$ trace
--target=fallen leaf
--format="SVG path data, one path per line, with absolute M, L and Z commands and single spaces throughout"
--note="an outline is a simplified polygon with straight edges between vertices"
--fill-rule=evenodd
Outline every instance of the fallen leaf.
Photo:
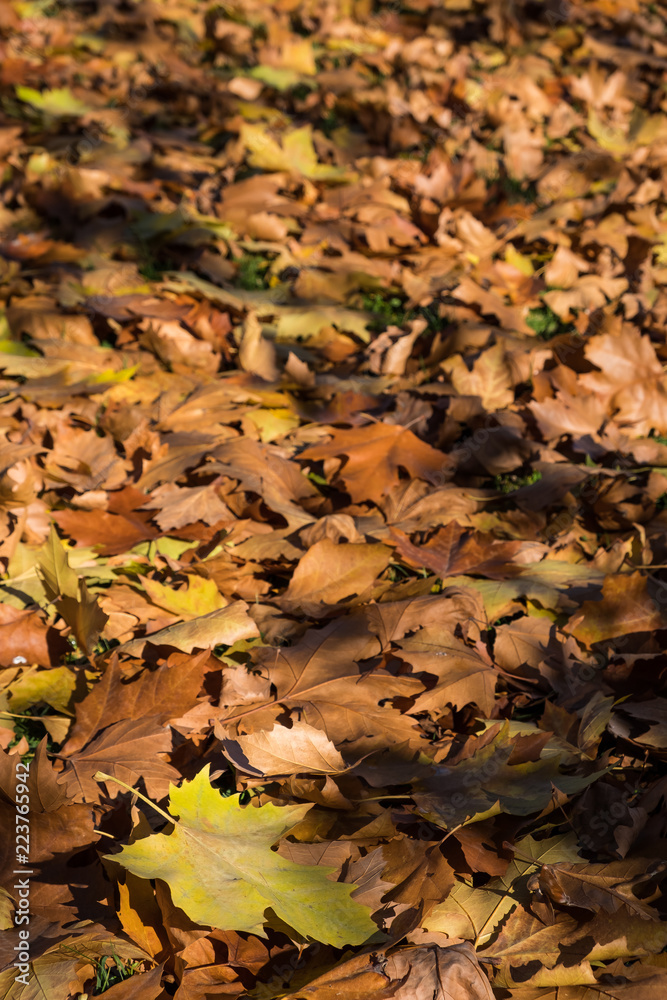
M 387 492 L 399 483 L 399 469 L 403 468 L 410 474 L 433 484 L 438 484 L 448 477 L 451 469 L 451 461 L 442 453 L 420 441 L 412 432 L 396 425 L 378 423 L 368 427 L 335 432 L 330 442 L 305 449 L 298 457 L 302 460 L 320 460 L 330 458 L 345 458 L 338 473 L 338 477 L 354 502 L 360 502 L 368 498 L 379 504 Z M 368 469 L 373 469 L 373 478 L 369 482 Z
M 167 754 L 171 747 L 171 734 L 169 729 L 159 724 L 158 718 L 144 717 L 139 719 L 116 722 L 102 729 L 96 737 L 80 750 L 68 757 L 65 770 L 59 779 L 72 799 L 85 802 L 98 801 L 100 790 L 92 775 L 101 769 L 128 784 L 136 783 L 142 777 L 149 793 L 159 799 L 166 793 L 169 780 L 178 775 L 175 769 L 157 754 Z M 109 795 L 114 795 L 117 791 L 115 784 L 110 782 L 108 788 Z
M 304 772 L 319 774 L 335 774 L 344 772 L 347 768 L 345 762 L 333 744 L 322 731 L 302 722 L 294 725 L 289 729 L 283 726 L 275 726 L 271 731 L 259 731 L 247 736 L 223 741 L 226 756 L 238 768 L 248 774 L 267 775 L 286 775 Z
M 350 899 L 352 886 L 332 882 L 326 877 L 332 869 L 288 863 L 269 848 L 306 815 L 311 805 L 277 807 L 270 803 L 258 809 L 241 806 L 236 797 L 223 798 L 210 784 L 208 764 L 194 779 L 170 791 L 170 807 L 178 816 L 171 833 L 154 835 L 124 848 L 113 859 L 143 878 L 163 878 L 170 886 L 174 902 L 200 923 L 263 935 L 268 908 L 305 937 L 339 946 L 363 942 L 377 930 L 364 908 Z
M 152 602 L 158 606 L 186 621 L 211 614 L 226 607 L 228 603 L 219 592 L 213 581 L 199 576 L 188 575 L 186 588 L 177 590 L 166 586 L 148 577 L 140 576 L 143 588 Z
M 48 599 L 53 602 L 72 632 L 80 649 L 87 653 L 91 652 L 109 618 L 100 608 L 98 598 L 90 593 L 84 580 L 80 580 L 75 572 L 71 569 L 66 552 L 52 526 L 48 541 L 43 548 L 38 563 L 38 570 Z
M 589 646 L 593 643 L 634 632 L 650 632 L 664 627 L 664 618 L 659 605 L 651 598 L 647 588 L 647 579 L 641 573 L 608 575 L 603 582 L 601 600 L 587 601 L 581 605 L 581 609 L 572 616 L 569 629 L 575 637 Z
M 384 972 L 393 980 L 399 980 L 399 985 L 394 995 L 399 1000 L 411 998 L 418 1000 L 447 1000 L 451 997 L 472 1000 L 492 1000 L 494 995 L 471 946 L 465 942 L 448 946 L 434 945 L 400 950 L 388 959 Z
M 643 920 L 658 920 L 658 911 L 632 892 L 633 888 L 649 881 L 660 870 L 658 866 L 652 871 L 646 871 L 646 860 L 614 862 L 605 865 L 587 864 L 543 864 L 538 873 L 529 880 L 528 889 L 538 888 L 559 905 L 581 908 L 596 912 L 600 908 L 608 913 L 612 913 L 625 906 L 629 912 Z
M 249 153 L 248 162 L 252 166 L 271 171 L 285 171 L 302 175 L 311 179 L 327 180 L 333 182 L 340 182 L 350 179 L 350 174 L 343 168 L 318 163 L 313 143 L 310 124 L 291 131 L 283 136 L 282 147 L 268 133 L 265 127 L 244 123 L 241 128 L 240 140 Z
M 25 86 L 16 86 L 16 93 L 18 98 L 36 109 L 55 116 L 63 116 L 80 117 L 90 111 L 89 107 L 79 99 L 66 87 L 47 90 L 41 92 Z
M 139 655 L 147 643 L 160 646 L 172 646 L 187 653 L 192 653 L 194 649 L 207 649 L 222 644 L 232 646 L 237 640 L 255 637 L 259 635 L 257 627 L 247 613 L 248 605 L 242 601 L 237 601 L 225 607 L 183 622 L 168 626 L 142 638 L 132 640 L 116 648 L 124 653 L 130 655 Z
M 602 775 L 602 771 L 580 776 L 568 776 L 559 769 L 560 757 L 551 754 L 513 764 L 510 759 L 520 747 L 520 740 L 509 738 L 509 727 L 505 723 L 484 746 L 473 750 L 472 755 L 449 767 L 440 763 L 428 777 L 418 779 L 415 785 L 415 801 L 421 815 L 448 829 L 502 812 L 522 816 L 542 812 L 554 798 L 554 788 L 567 795 L 584 788 Z
M 390 550 L 384 545 L 354 544 L 337 544 L 328 538 L 314 543 L 301 558 L 294 572 L 289 586 L 282 597 L 283 604 L 287 607 L 307 607 L 318 616 L 319 606 L 334 605 L 353 595 L 363 596 L 387 566 L 390 558 Z

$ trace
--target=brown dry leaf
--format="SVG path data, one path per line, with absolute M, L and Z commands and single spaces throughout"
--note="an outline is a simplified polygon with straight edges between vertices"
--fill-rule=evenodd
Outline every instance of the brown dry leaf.
M 274 649 L 257 650 L 256 660 L 267 672 L 275 688 L 278 702 L 302 713 L 306 722 L 315 728 L 324 730 L 331 741 L 339 745 L 344 741 L 355 742 L 355 756 L 360 756 L 372 749 L 416 738 L 415 721 L 388 704 L 388 675 L 382 671 L 363 674 L 355 661 L 367 659 L 379 650 L 378 642 L 368 631 L 363 620 L 352 623 L 348 621 L 343 629 L 337 620 L 319 629 L 311 628 L 296 645 L 277 653 Z M 247 724 L 252 724 L 253 729 L 266 729 L 275 721 L 275 707 L 270 703 L 263 708 L 256 706 L 249 712 L 232 713 L 221 720 L 222 725 L 247 716 Z M 416 679 L 402 676 L 391 681 L 391 694 L 400 699 L 412 697 L 423 690 L 424 685 Z M 354 702 L 350 701 L 350 690 L 354 690 Z M 263 717 L 270 721 L 262 725 Z M 220 731 L 224 739 L 228 734 Z
M 282 598 L 282 604 L 287 608 L 306 608 L 318 618 L 326 609 L 326 605 L 336 605 L 355 594 L 360 598 L 369 591 L 372 585 L 388 565 L 391 553 L 390 549 L 383 545 L 336 543 L 327 537 L 313 544 L 301 558 L 295 569 L 290 583 Z
M 257 731 L 250 735 L 223 741 L 225 754 L 232 763 L 244 773 L 259 775 L 286 775 L 306 772 L 312 774 L 337 774 L 345 771 L 347 766 L 334 745 L 322 731 L 301 722 L 290 727 L 276 726 L 271 731 Z
M 665 617 L 662 608 L 649 594 L 647 578 L 639 572 L 629 574 L 611 574 L 605 577 L 600 600 L 585 601 L 580 610 L 573 615 L 568 624 L 568 630 L 580 641 L 588 645 L 607 639 L 636 632 L 651 632 L 664 627 Z
M 45 739 L 37 749 L 32 765 L 28 784 L 31 809 L 28 853 L 31 865 L 40 865 L 48 877 L 51 864 L 56 857 L 68 859 L 98 839 L 91 807 L 75 801 L 57 781 L 57 777 L 47 757 Z M 16 805 L 14 801 L 14 788 L 16 781 L 16 757 L 2 752 L 0 759 L 0 786 L 3 792 L 0 803 L 1 820 L 4 829 L 11 823 L 16 827 Z M 24 842 L 11 843 L 6 840 L 0 853 L 0 883 L 17 902 L 20 898 L 14 885 L 16 881 L 16 868 L 28 866 L 21 865 L 19 856 L 23 854 Z M 25 836 L 25 831 L 20 830 L 16 833 Z
M 442 366 L 449 376 L 456 391 L 462 395 L 480 396 L 484 409 L 491 412 L 509 407 L 514 400 L 512 371 L 502 344 L 498 344 L 485 350 L 469 370 L 463 358 L 458 355 L 444 362 Z
M 150 499 L 142 505 L 142 509 L 158 511 L 152 516 L 163 532 L 201 521 L 207 525 L 217 524 L 227 522 L 232 525 L 235 519 L 233 514 L 219 496 L 214 486 L 192 487 L 179 487 L 172 483 L 166 483 L 152 491 Z
M 581 908 L 595 912 L 601 909 L 608 913 L 613 913 L 623 906 L 632 914 L 643 920 L 659 920 L 658 911 L 643 899 L 637 897 L 633 891 L 636 886 L 640 888 L 660 872 L 660 865 L 651 866 L 644 857 L 601 865 L 570 865 L 564 864 L 542 865 L 538 874 L 530 878 L 528 888 L 541 890 L 560 906 Z
M 254 312 L 250 312 L 246 318 L 243 325 L 239 345 L 239 364 L 243 370 L 259 376 L 267 382 L 274 382 L 278 376 L 278 368 L 276 362 L 276 351 L 271 342 L 262 336 L 262 327 Z
M 180 996 L 178 1000 L 202 1000 L 209 997 L 215 1000 L 231 1000 L 242 995 L 245 991 L 244 987 L 235 970 L 226 963 L 214 965 L 196 963 L 194 968 L 186 968 L 182 975 L 179 987 Z
M 0 665 L 8 666 L 17 658 L 23 658 L 19 661 L 48 667 L 54 665 L 67 651 L 67 643 L 61 633 L 45 622 L 39 611 L 21 610 L 6 604 L 0 604 Z
M 494 995 L 489 982 L 482 970 L 471 945 L 467 942 L 444 946 L 436 944 L 401 950 L 388 958 L 384 971 L 393 981 L 398 980 L 400 984 L 394 995 L 401 1000 L 412 998 L 416 1000 L 483 1000 L 492 1000 Z
M 519 672 L 528 667 L 538 675 L 540 664 L 544 661 L 549 643 L 549 639 L 553 626 L 548 618 L 525 616 L 509 624 L 505 624 L 497 626 L 494 647 L 494 659 L 499 666 L 511 672 Z
M 128 979 L 117 983 L 105 991 L 108 1000 L 161 1000 L 165 995 L 161 985 L 164 972 L 164 966 L 160 965 L 148 971 L 133 975 Z
M 626 324 L 618 336 L 607 334 L 592 338 L 586 347 L 586 357 L 601 371 L 584 373 L 579 379 L 583 388 L 604 400 L 608 412 L 616 417 L 621 427 L 626 428 L 636 437 L 648 437 L 653 430 L 661 434 L 667 433 L 667 382 L 654 348 L 648 337 L 640 335 L 638 331 Z
M 54 601 L 54 605 L 70 628 L 79 648 L 87 653 L 91 652 L 94 647 L 108 620 L 108 616 L 100 607 L 98 597 L 90 593 L 84 580 L 80 580 L 79 585 L 79 592 L 77 597 L 64 596 Z
M 80 545 L 96 547 L 100 555 L 113 555 L 122 554 L 137 545 L 155 538 L 157 533 L 149 522 L 149 517 L 136 510 L 119 513 L 109 510 L 58 511 L 55 515 L 56 524 L 71 538 L 75 539 Z
M 639 953 L 646 957 L 660 953 L 667 938 L 663 924 L 637 920 L 636 916 L 619 912 L 612 914 L 601 912 L 582 924 L 572 917 L 565 917 L 548 926 L 522 909 L 517 909 L 503 925 L 495 941 L 480 952 L 480 960 L 495 959 L 493 979 L 495 988 L 509 988 L 528 984 L 537 987 L 553 987 L 566 979 L 572 985 L 590 985 L 595 983 L 592 963 Z M 560 963 L 562 954 L 567 955 L 568 965 L 566 970 Z
M 539 401 L 533 401 L 529 405 L 539 425 L 541 433 L 546 441 L 553 441 L 565 435 L 577 435 L 596 434 L 603 424 L 607 410 L 604 397 L 597 395 L 574 395 L 560 390 L 554 398 L 549 398 Z
M 456 521 L 452 521 L 446 527 L 439 530 L 423 545 L 417 546 L 412 544 L 404 533 L 395 528 L 390 529 L 396 544 L 396 551 L 404 559 L 414 565 L 427 567 L 442 578 L 470 573 L 475 573 L 493 579 L 502 579 L 516 575 L 512 565 L 527 544 L 519 541 L 504 542 L 462 528 Z
M 569 321 L 573 319 L 576 311 L 586 312 L 604 307 L 608 301 L 613 301 L 622 295 L 628 288 L 627 278 L 606 278 L 596 275 L 583 275 L 577 279 L 572 288 L 561 291 L 550 291 L 545 293 L 543 297 L 544 301 L 555 314 L 564 321 Z
M 299 458 L 306 461 L 333 458 L 345 458 L 337 474 L 354 503 L 369 499 L 379 504 L 386 493 L 399 482 L 399 469 L 403 469 L 411 475 L 437 485 L 450 475 L 451 461 L 442 453 L 420 441 L 412 432 L 396 425 L 378 423 L 371 426 L 345 431 L 336 431 L 330 442 L 308 448 L 300 454 Z M 372 468 L 374 474 L 369 479 L 369 472 Z
M 485 621 L 482 600 L 474 590 L 461 587 L 446 587 L 437 595 L 431 594 L 406 600 L 370 605 L 364 612 L 370 631 L 377 636 L 383 651 L 388 648 L 389 643 L 398 642 L 409 633 L 417 633 L 420 628 L 438 627 L 453 634 L 459 625 L 466 634 L 470 627 L 482 627 Z
M 82 749 L 99 729 L 123 720 L 139 720 L 145 715 L 146 706 L 150 704 L 152 713 L 163 723 L 186 712 L 195 705 L 207 665 L 208 652 L 187 658 L 175 655 L 155 670 L 146 669 L 130 679 L 122 676 L 117 653 L 112 654 L 103 675 L 85 698 L 76 704 L 76 719 L 64 748 L 66 753 L 72 754 Z
M 377 961 L 376 968 L 368 955 L 357 955 L 331 969 L 326 969 L 305 986 L 300 987 L 296 992 L 286 994 L 285 1000 L 296 1000 L 300 997 L 308 997 L 308 1000 L 335 1000 L 342 995 L 351 1000 L 386 1000 L 395 995 L 396 986 L 383 971 L 383 964 Z
M 470 703 L 476 704 L 487 718 L 493 708 L 497 678 L 491 664 L 479 651 L 468 647 L 448 631 L 439 627 L 425 627 L 411 637 L 401 640 L 395 654 L 411 665 L 414 674 L 433 675 L 437 680 L 434 686 L 416 698 L 413 711 L 418 712 L 430 712 L 437 716 L 448 704 L 461 708 Z
M 64 424 L 56 429 L 54 447 L 49 453 L 45 469 L 46 480 L 57 487 L 66 483 L 80 492 L 102 488 L 109 490 L 117 488 L 124 483 L 126 476 L 124 462 L 117 453 L 113 442 L 108 435 L 98 436 L 95 432 L 69 428 Z
M 463 521 L 477 510 L 477 504 L 469 492 L 452 486 L 446 486 L 434 490 L 419 481 L 412 480 L 405 484 L 401 484 L 389 494 L 383 506 L 388 524 L 411 534 L 417 531 L 424 531 L 430 528 L 447 524 L 451 520 Z
M 119 897 L 118 916 L 126 935 L 151 956 L 157 958 L 164 950 L 164 931 L 160 935 L 161 914 L 149 883 L 126 871 L 124 883 L 118 885 Z
M 16 969 L 11 968 L 0 973 L 0 989 L 9 997 L 31 996 L 38 1000 L 48 1000 L 56 996 L 65 997 L 80 996 L 85 982 L 94 977 L 96 963 L 115 953 L 122 960 L 150 961 L 150 957 L 138 947 L 110 934 L 101 933 L 94 927 L 86 933 L 62 936 L 61 940 L 47 948 L 41 955 L 36 956 L 27 974 L 19 970 L 26 978 L 15 985 Z
M 327 538 L 336 543 L 343 541 L 355 543 L 362 543 L 364 539 L 357 530 L 354 519 L 349 515 L 343 514 L 327 515 L 300 532 L 300 537 L 304 544 L 309 547 L 317 542 Z
M 667 735 L 667 698 L 653 698 L 649 703 L 624 703 L 611 719 L 609 727 L 614 734 L 631 740 L 641 746 L 649 746 L 658 749 L 664 747 Z M 631 717 L 629 722 L 627 716 Z
M 211 344 L 197 339 L 177 321 L 162 321 L 153 318 L 144 320 L 138 325 L 145 331 L 140 338 L 140 343 L 153 351 L 166 365 L 187 367 L 208 374 L 215 374 L 221 357 L 214 352 Z
M 35 295 L 19 300 L 8 309 L 7 320 L 11 330 L 17 335 L 28 334 L 33 340 L 63 340 L 73 344 L 89 345 L 97 348 L 98 344 L 89 317 L 82 315 L 63 316 L 58 310 L 57 303 L 46 296 Z M 33 255 L 41 257 L 52 248 L 44 242 L 39 248 L 33 242 L 28 251 L 27 241 L 14 241 L 11 251 L 15 259 L 30 259 Z M 35 253 L 36 249 L 42 252 Z
M 318 495 L 312 484 L 302 475 L 296 463 L 286 460 L 275 446 L 261 444 L 248 440 L 237 439 L 219 446 L 214 453 L 216 460 L 210 463 L 208 468 L 212 472 L 220 472 L 240 482 L 245 490 L 260 495 L 270 509 L 282 515 L 290 526 L 297 527 L 311 522 L 315 519 L 301 506 L 301 502 Z
M 102 729 L 96 737 L 81 750 L 68 757 L 65 771 L 59 780 L 64 783 L 67 793 L 73 801 L 98 802 L 100 797 L 100 787 L 93 777 L 96 772 L 101 771 L 132 785 L 142 778 L 149 795 L 159 800 L 168 792 L 169 784 L 177 779 L 178 772 L 158 755 L 167 753 L 171 748 L 172 739 L 169 729 L 159 723 L 159 717 L 144 717 L 136 720 L 126 720 L 114 723 Z M 112 798 L 119 792 L 118 786 L 110 780 L 107 784 L 107 792 Z

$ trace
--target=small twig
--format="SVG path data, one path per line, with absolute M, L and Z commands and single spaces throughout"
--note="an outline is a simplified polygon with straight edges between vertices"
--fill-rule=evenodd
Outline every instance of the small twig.
M 100 771 L 96 771 L 92 778 L 97 781 L 112 781 L 118 784 L 135 795 L 150 806 L 168 821 L 173 824 L 177 822 L 175 819 L 136 789 L 119 779 Z

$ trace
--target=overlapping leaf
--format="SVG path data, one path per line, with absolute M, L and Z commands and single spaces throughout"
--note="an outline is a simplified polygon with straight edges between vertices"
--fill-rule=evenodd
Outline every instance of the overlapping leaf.
M 236 796 L 224 798 L 210 785 L 208 764 L 192 781 L 170 791 L 170 807 L 178 818 L 171 833 L 160 833 L 126 847 L 114 858 L 135 874 L 145 878 L 161 878 L 170 885 L 174 902 L 198 923 L 263 935 L 268 909 L 304 936 L 339 946 L 363 943 L 377 930 L 366 909 L 349 897 L 353 888 L 327 880 L 332 869 L 289 863 L 270 850 L 271 846 L 307 815 L 310 805 L 277 807 L 269 803 L 259 809 L 241 806 Z

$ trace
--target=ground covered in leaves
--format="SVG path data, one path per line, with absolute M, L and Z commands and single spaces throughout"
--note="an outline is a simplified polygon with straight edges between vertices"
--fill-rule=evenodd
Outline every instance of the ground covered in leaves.
M 664 998 L 667 987 L 666 857 L 667 639 L 667 10 L 661 3 L 468 0 L 232 0 L 217 7 L 197 0 L 35 0 L 0 4 L 0 572 L 0 809 L 3 814 L 0 995 L 8 1000 L 54 1000 L 103 994 L 113 1000 L 304 997 L 308 1000 L 575 1000 Z

